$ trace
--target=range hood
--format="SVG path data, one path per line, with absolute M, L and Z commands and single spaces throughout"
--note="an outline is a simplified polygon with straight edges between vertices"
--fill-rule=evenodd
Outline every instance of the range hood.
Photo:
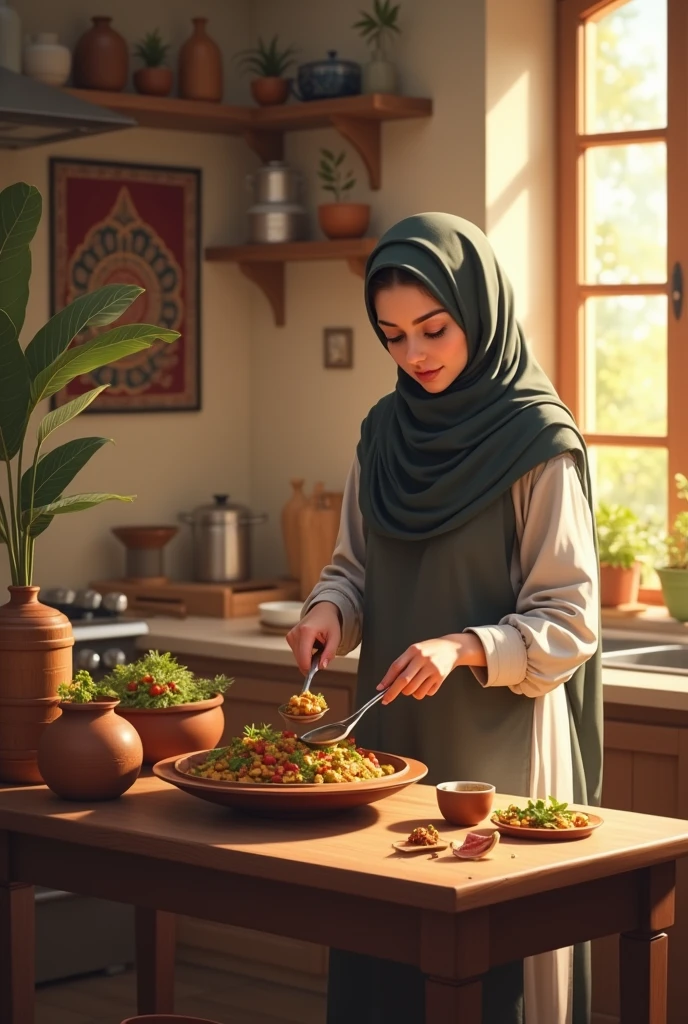
M 137 126 L 137 121 L 120 114 L 76 98 L 60 89 L 42 84 L 29 77 L 0 67 L 0 149 L 20 149 L 94 135 L 110 131 Z

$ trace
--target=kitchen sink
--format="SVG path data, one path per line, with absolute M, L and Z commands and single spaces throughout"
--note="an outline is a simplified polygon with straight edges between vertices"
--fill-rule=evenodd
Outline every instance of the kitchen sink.
M 602 662 L 605 667 L 638 671 L 671 673 L 675 674 L 688 675 L 688 644 L 662 643 L 655 640 L 645 640 L 633 637 L 608 637 L 602 636 Z

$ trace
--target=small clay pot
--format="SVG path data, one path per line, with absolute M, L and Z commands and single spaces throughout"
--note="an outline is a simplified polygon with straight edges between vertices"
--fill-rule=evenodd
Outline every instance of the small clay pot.
M 134 784 L 140 772 L 143 756 L 143 748 L 136 730 L 129 722 L 113 713 L 119 702 L 111 699 L 103 699 L 88 703 L 60 702 L 59 707 L 62 713 L 43 733 L 38 750 L 38 765 L 40 773 L 50 789 L 64 799 L 87 801 L 109 800 L 120 796 Z
M 266 76 L 253 79 L 250 83 L 251 92 L 254 99 L 260 106 L 270 106 L 283 104 L 286 100 L 289 94 L 289 80 L 285 78 L 273 76 Z
M 323 232 L 329 239 L 352 238 L 358 238 L 364 236 L 368 228 L 370 216 L 370 206 L 366 204 L 342 202 L 322 204 L 318 206 L 318 221 Z
M 179 55 L 178 88 L 180 97 L 193 100 L 217 102 L 221 101 L 223 92 L 222 58 L 220 49 L 206 31 L 207 18 L 192 18 L 194 32 L 181 48 Z
M 640 583 L 640 562 L 629 568 L 624 568 L 601 564 L 600 569 L 600 595 L 602 607 L 617 607 L 623 605 L 632 605 L 637 603 Z
M 122 91 L 127 83 L 129 57 L 127 44 L 124 38 L 110 26 L 112 17 L 92 17 L 93 26 L 77 41 L 73 58 L 73 78 L 75 87 L 108 91 Z
M 143 747 L 143 761 L 147 764 L 153 764 L 166 758 L 200 750 L 216 748 L 224 730 L 223 695 L 217 695 L 209 700 L 177 705 L 167 708 L 137 708 L 117 707 L 117 715 L 127 720 L 138 731 Z
M 459 826 L 473 826 L 488 818 L 492 809 L 495 792 L 495 787 L 488 783 L 468 781 L 439 783 L 436 787 L 436 795 L 439 809 L 443 817 L 452 824 Z
M 173 80 L 173 73 L 170 68 L 159 66 L 161 67 L 143 67 L 134 72 L 133 81 L 136 91 L 143 95 L 168 96 L 172 90 Z

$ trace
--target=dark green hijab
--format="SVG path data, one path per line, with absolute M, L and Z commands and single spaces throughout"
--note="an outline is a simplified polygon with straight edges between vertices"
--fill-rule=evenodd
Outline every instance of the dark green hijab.
M 449 388 L 439 394 L 427 393 L 418 382 L 400 369 L 395 391 L 381 400 L 364 421 L 359 449 L 361 472 L 360 506 L 367 525 L 384 535 L 407 539 L 422 539 L 455 529 L 493 501 L 528 471 L 565 450 L 574 453 L 586 491 L 589 483 L 585 445 L 570 413 L 526 345 L 522 330 L 515 317 L 511 287 L 496 259 L 486 236 L 472 223 L 450 214 L 430 213 L 405 218 L 387 231 L 369 258 L 366 270 L 366 305 L 371 322 L 384 346 L 387 342 L 377 320 L 369 285 L 373 275 L 383 268 L 400 268 L 417 277 L 467 334 L 469 364 Z
M 490 505 L 528 471 L 566 450 L 574 454 L 582 486 L 593 511 L 586 446 L 571 414 L 528 349 L 514 312 L 511 288 L 484 234 L 470 222 L 448 214 L 430 213 L 406 218 L 387 231 L 369 258 L 366 270 L 366 303 L 371 322 L 383 345 L 387 342 L 378 324 L 370 290 L 371 277 L 382 268 L 400 268 L 415 276 L 463 328 L 467 337 L 469 357 L 466 368 L 444 392 L 432 395 L 401 369 L 395 390 L 374 406 L 363 423 L 358 452 L 361 471 L 359 502 L 366 528 L 384 536 L 419 542 L 458 528 Z M 575 733 L 574 756 L 585 776 L 587 792 L 578 795 L 584 802 L 599 803 L 601 785 L 602 684 L 599 652 L 588 662 L 578 668 L 566 686 Z

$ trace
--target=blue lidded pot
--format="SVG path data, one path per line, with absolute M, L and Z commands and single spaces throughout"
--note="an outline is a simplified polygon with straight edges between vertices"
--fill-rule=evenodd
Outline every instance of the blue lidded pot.
M 298 100 L 307 101 L 357 95 L 361 93 L 362 73 L 361 65 L 353 61 L 337 59 L 337 51 L 329 51 L 327 60 L 312 61 L 299 66 L 297 70 L 297 84 L 292 83 L 292 90 Z

